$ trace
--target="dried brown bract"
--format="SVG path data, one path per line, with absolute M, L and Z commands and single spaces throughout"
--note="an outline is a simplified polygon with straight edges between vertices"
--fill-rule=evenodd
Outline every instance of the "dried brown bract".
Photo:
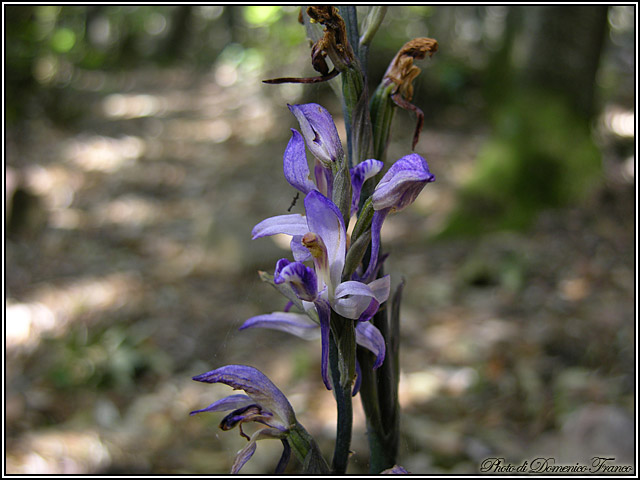
M 355 56 L 348 42 L 345 23 L 339 14 L 338 9 L 332 6 L 309 6 L 306 11 L 312 22 L 318 23 L 324 26 L 323 36 L 311 46 L 311 60 L 314 70 L 320 73 L 321 77 L 299 78 L 281 78 L 262 81 L 269 84 L 288 83 L 315 83 L 327 81 L 333 78 L 348 67 L 354 60 Z M 330 72 L 326 59 L 328 55 L 335 68 Z M 302 9 L 298 20 L 302 20 Z
M 406 43 L 398 52 L 390 64 L 383 79 L 383 83 L 389 84 L 391 83 L 396 84 L 391 94 L 391 98 L 395 104 L 404 109 L 415 112 L 417 117 L 417 123 L 412 145 L 413 149 L 418 141 L 424 118 L 424 114 L 421 109 L 411 103 L 413 95 L 413 82 L 421 71 L 414 63 L 414 59 L 423 60 L 427 54 L 431 57 L 438 49 L 438 42 L 434 39 L 423 37 L 421 38 L 416 38 Z

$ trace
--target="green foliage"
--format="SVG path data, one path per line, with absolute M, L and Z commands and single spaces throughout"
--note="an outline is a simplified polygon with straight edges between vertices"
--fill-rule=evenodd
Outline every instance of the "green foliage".
M 82 327 L 74 328 L 63 342 L 54 339 L 50 340 L 53 351 L 46 377 L 59 389 L 72 389 L 89 386 L 101 389 L 114 389 L 122 391 L 135 388 L 135 383 L 147 375 L 158 376 L 168 372 L 170 360 L 150 342 L 149 332 L 140 331 L 133 326 L 129 328 L 122 326 L 112 326 L 101 330 L 88 331 Z
M 545 92 L 526 92 L 515 96 L 500 108 L 495 116 L 495 133 L 479 154 L 472 176 L 461 189 L 459 202 L 440 236 L 460 234 L 482 233 L 498 230 L 527 228 L 535 218 L 540 209 L 566 205 L 584 198 L 597 183 L 601 173 L 601 160 L 599 151 L 592 138 L 588 121 L 574 113 L 563 100 Z

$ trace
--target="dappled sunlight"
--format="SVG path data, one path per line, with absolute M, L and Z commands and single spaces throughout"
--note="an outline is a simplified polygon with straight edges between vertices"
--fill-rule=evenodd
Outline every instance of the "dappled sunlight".
M 636 126 L 635 119 L 635 113 L 632 111 L 626 110 L 619 107 L 608 107 L 602 115 L 602 121 L 606 130 L 620 137 L 627 138 L 634 138 Z
M 143 94 L 130 95 L 118 94 L 113 94 L 106 97 L 103 101 L 103 112 L 109 118 L 123 118 L 127 119 L 154 116 L 161 116 L 165 114 L 168 106 L 166 100 L 153 95 Z
M 452 367 L 434 366 L 421 371 L 408 373 L 402 372 L 400 378 L 399 390 L 400 404 L 402 408 L 424 404 L 440 395 L 460 396 L 465 394 L 469 389 L 473 387 L 478 378 L 478 374 L 475 369 L 468 367 Z
M 66 146 L 63 151 L 63 157 L 67 159 L 73 164 L 87 171 L 113 172 L 125 166 L 133 165 L 144 153 L 146 146 L 145 141 L 141 138 L 133 136 L 124 136 L 120 138 L 115 138 L 103 136 L 90 136 L 76 138 L 67 142 Z
M 6 467 L 12 474 L 25 475 L 43 475 L 78 475 L 96 472 L 109 466 L 112 461 L 108 448 L 101 440 L 100 436 L 94 431 L 72 431 L 54 430 L 49 432 L 26 435 L 6 458 Z
M 167 122 L 166 131 L 167 138 L 172 139 L 178 139 L 182 141 L 207 142 L 211 142 L 216 144 L 225 142 L 230 138 L 233 132 L 231 127 L 227 121 L 223 119 L 213 120 L 214 121 L 196 120 L 171 120 Z
M 93 212 L 96 216 L 96 220 L 98 224 L 108 223 L 134 226 L 140 229 L 161 219 L 163 215 L 159 204 L 147 198 L 129 194 L 105 203 L 101 205 Z
M 28 350 L 36 349 L 43 336 L 54 337 L 63 337 L 77 318 L 90 312 L 92 317 L 99 321 L 100 313 L 115 309 L 136 301 L 143 288 L 140 279 L 135 275 L 123 273 L 116 273 L 100 278 L 88 278 L 76 280 L 66 285 L 44 285 L 31 294 L 31 303 L 18 303 L 8 298 L 7 319 L 7 348 L 9 352 L 18 347 Z

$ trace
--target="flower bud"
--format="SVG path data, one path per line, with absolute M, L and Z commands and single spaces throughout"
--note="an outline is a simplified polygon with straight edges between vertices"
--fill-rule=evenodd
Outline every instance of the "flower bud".
M 308 148 L 315 157 L 322 162 L 325 167 L 330 167 L 334 162 L 339 161 L 343 158 L 344 154 L 341 142 L 331 115 L 326 109 L 319 105 L 311 102 L 310 104 L 288 105 L 289 109 L 294 115 L 298 121 Z
M 419 154 L 410 154 L 395 162 L 377 185 L 372 196 L 373 208 L 377 211 L 387 209 L 391 209 L 391 211 L 400 211 L 412 203 L 427 183 L 434 181 L 435 177 L 429 170 L 427 163 Z

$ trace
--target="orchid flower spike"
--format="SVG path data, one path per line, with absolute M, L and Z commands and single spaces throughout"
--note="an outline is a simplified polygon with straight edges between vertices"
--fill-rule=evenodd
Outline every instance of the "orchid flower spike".
M 274 279 L 275 284 L 287 283 L 301 302 L 304 310 L 319 321 L 322 344 L 322 375 L 326 388 L 331 389 L 328 372 L 329 332 L 331 309 L 346 318 L 366 322 L 372 318 L 381 304 L 388 299 L 390 288 L 390 279 L 388 275 L 368 283 L 348 280 L 343 282 L 342 275 L 345 263 L 347 234 L 341 213 L 333 203 L 318 191 L 310 191 L 304 201 L 306 216 L 298 214 L 283 215 L 269 218 L 256 225 L 251 233 L 253 239 L 276 234 L 292 235 L 291 246 L 295 262 L 282 259 L 277 263 Z M 260 317 L 261 326 L 266 326 L 264 321 L 273 320 L 274 324 L 291 326 L 290 333 L 299 332 L 308 335 L 308 325 L 298 324 L 292 327 L 293 313 L 283 312 L 284 316 Z M 375 333 L 369 329 L 366 333 L 370 339 L 369 343 L 377 357 L 377 365 L 384 357 L 384 342 L 379 342 Z M 302 264 L 307 260 L 313 260 L 315 270 Z

